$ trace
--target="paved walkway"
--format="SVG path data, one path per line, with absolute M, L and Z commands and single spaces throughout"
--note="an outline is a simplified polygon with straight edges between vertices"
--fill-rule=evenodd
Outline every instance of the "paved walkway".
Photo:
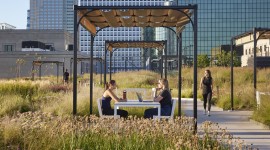
M 253 122 L 249 121 L 249 117 L 251 116 L 252 112 L 250 111 L 224 111 L 218 107 L 212 106 L 211 111 L 211 116 L 204 115 L 203 102 L 199 100 L 198 101 L 198 111 L 197 115 L 198 121 L 198 126 L 200 126 L 202 122 L 207 121 L 218 123 L 221 128 L 224 128 L 233 135 L 234 138 L 238 137 L 245 141 L 245 143 L 249 145 L 253 144 L 254 149 L 255 148 L 259 148 L 261 150 L 270 150 L 270 130 L 263 127 L 263 126 L 259 125 L 255 122 Z M 191 99 L 182 99 L 182 111 L 184 111 L 187 116 L 189 116 L 193 117 L 193 100 Z

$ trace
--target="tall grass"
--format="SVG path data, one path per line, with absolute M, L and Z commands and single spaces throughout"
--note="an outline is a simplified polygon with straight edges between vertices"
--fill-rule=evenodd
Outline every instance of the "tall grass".
M 256 110 L 254 112 L 252 117 L 253 119 L 263 123 L 264 124 L 269 126 L 270 128 L 270 104 L 269 99 L 270 101 L 270 95 L 261 95 L 261 102 L 260 107 Z
M 11 115 L 17 111 L 23 112 L 28 111 L 33 111 L 41 109 L 42 111 L 49 112 L 59 115 L 68 115 L 72 114 L 73 101 L 72 90 L 72 84 L 66 86 L 56 83 L 55 79 L 51 77 L 47 77 L 46 80 L 37 81 L 13 80 L 0 80 L 0 95 L 1 105 L 3 108 L 1 111 L 0 116 L 7 114 Z M 255 95 L 253 85 L 253 70 L 250 68 L 234 68 L 234 109 L 254 110 L 256 107 Z M 122 95 L 122 90 L 126 88 L 146 88 L 148 97 L 150 95 L 152 87 L 157 87 L 156 83 L 160 77 L 159 73 L 148 71 L 131 71 L 129 72 L 121 72 L 112 74 L 112 79 L 116 80 L 118 87 L 116 91 L 117 95 L 121 97 Z M 231 109 L 230 72 L 230 68 L 216 67 L 212 67 L 211 70 L 214 81 L 214 87 L 213 102 L 218 106 L 224 109 Z M 78 103 L 77 112 L 81 115 L 87 115 L 90 111 L 90 106 L 89 87 L 85 87 L 83 83 L 89 82 L 89 74 L 85 74 L 81 76 L 78 88 Z M 181 90 L 182 97 L 186 97 L 190 98 L 193 97 L 193 77 L 194 73 L 192 68 L 183 68 L 182 71 Z M 257 90 L 269 92 L 270 73 L 270 69 L 258 69 L 257 79 L 258 78 Z M 94 75 L 94 89 L 92 103 L 93 101 L 93 113 L 97 115 L 96 99 L 101 97 L 104 90 L 103 88 L 103 84 L 99 84 L 100 80 L 100 75 Z M 178 97 L 178 72 L 173 71 L 168 73 L 168 79 L 170 87 L 172 90 L 172 97 Z M 130 114 L 140 116 L 143 114 L 144 108 L 123 108 L 130 112 Z M 198 69 L 198 80 L 197 87 L 199 87 L 199 82 L 204 73 L 205 68 L 201 69 Z M 135 97 L 133 93 L 128 93 L 129 99 Z M 198 88 L 198 98 L 201 98 L 201 92 Z M 108 81 L 109 76 L 107 76 Z
M 238 149 L 247 148 L 242 141 L 239 141 L 235 139 L 223 129 L 220 129 L 218 125 L 210 122 L 205 122 L 199 129 L 199 133 L 193 135 L 193 130 L 192 126 L 194 122 L 192 118 L 178 118 L 171 122 L 165 121 L 160 121 L 136 118 L 129 118 L 126 120 L 103 119 L 92 116 L 75 117 L 67 116 L 55 116 L 49 113 L 36 112 L 32 113 L 26 113 L 9 118 L 10 117 L 3 118 L 0 123 L 1 130 L 0 137 L 4 137 L 0 141 L 1 148 L 15 148 L 20 147 L 20 149 L 99 149 L 103 150 L 112 149 L 148 149 L 152 150 L 161 149 L 229 149 L 233 148 Z

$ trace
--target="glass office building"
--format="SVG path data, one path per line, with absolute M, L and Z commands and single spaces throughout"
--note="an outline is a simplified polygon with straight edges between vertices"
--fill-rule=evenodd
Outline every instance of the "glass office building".
M 137 27 L 127 28 L 126 26 L 121 28 L 106 28 L 100 31 L 95 38 L 94 47 L 94 51 L 93 53 L 94 57 L 100 57 L 104 58 L 104 51 L 105 41 L 138 41 L 142 40 L 142 29 Z M 137 48 L 122 48 L 120 49 L 114 49 L 112 60 L 112 72 L 135 70 L 139 69 L 143 66 L 141 61 L 142 57 L 141 49 Z M 80 0 L 79 6 L 160 6 L 164 5 L 164 0 L 107 0 Z M 85 53 L 89 55 L 90 49 L 90 33 L 82 27 L 80 29 L 80 50 Z M 109 60 L 109 53 L 107 53 L 108 62 Z M 85 68 L 86 71 L 89 68 Z M 85 67 L 88 67 L 86 64 Z
M 270 28 L 270 0 L 179 0 L 177 5 L 198 4 L 198 54 L 207 54 L 210 56 L 214 57 L 218 51 L 213 51 L 213 49 L 217 49 L 217 47 L 221 47 L 225 45 L 230 45 L 231 38 L 237 35 L 251 30 L 256 27 Z M 183 54 L 193 56 L 193 31 L 190 24 L 189 24 L 183 33 Z
M 30 0 L 30 10 L 28 10 L 27 25 L 27 29 L 64 29 L 70 32 L 71 33 L 73 33 L 73 4 L 77 4 L 77 0 Z

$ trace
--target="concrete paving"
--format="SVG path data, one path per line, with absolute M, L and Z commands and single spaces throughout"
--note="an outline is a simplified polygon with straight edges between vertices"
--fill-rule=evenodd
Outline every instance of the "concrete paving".
M 210 116 L 204 115 L 203 101 L 198 100 L 198 104 L 197 107 L 198 111 L 197 115 L 198 123 L 198 127 L 205 121 L 210 121 L 216 123 L 218 123 L 221 128 L 227 129 L 228 132 L 232 134 L 234 138 L 238 137 L 243 140 L 248 145 L 253 145 L 252 148 L 257 148 L 261 150 L 270 150 L 270 130 L 259 124 L 249 119 L 252 114 L 252 111 L 222 111 L 224 110 L 215 106 L 212 106 Z M 182 110 L 185 114 L 187 116 L 193 117 L 193 99 L 182 99 Z

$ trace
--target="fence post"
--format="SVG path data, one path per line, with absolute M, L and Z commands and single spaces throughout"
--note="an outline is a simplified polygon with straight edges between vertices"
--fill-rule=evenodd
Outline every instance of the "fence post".
M 256 95 L 257 109 L 261 108 L 260 107 L 260 92 L 258 91 L 256 91 Z

